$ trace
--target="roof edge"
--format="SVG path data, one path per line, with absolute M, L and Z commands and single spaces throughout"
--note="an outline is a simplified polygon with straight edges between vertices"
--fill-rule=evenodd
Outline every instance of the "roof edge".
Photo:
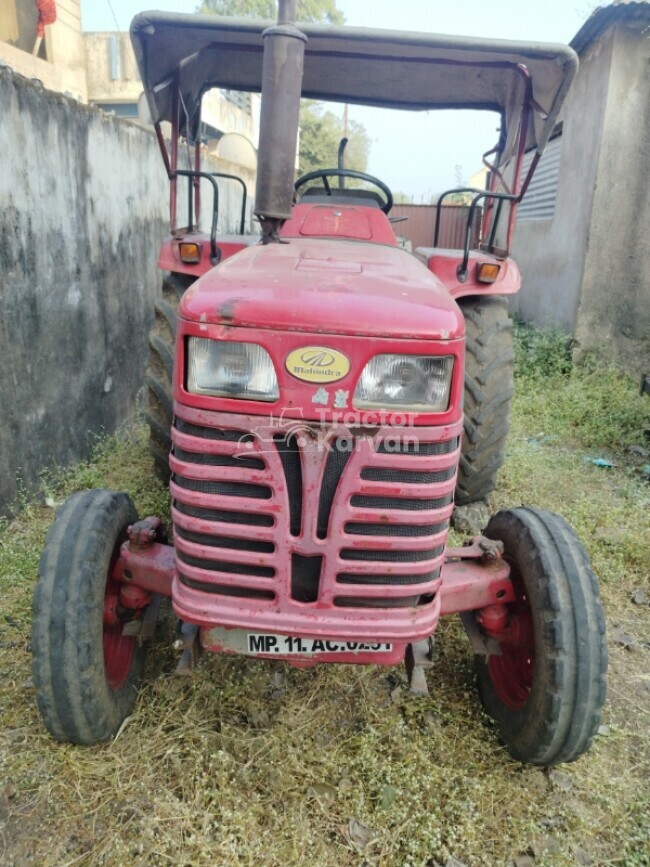
M 582 53 L 611 26 L 618 23 L 633 24 L 650 24 L 650 2 L 636 2 L 636 0 L 616 0 L 607 6 L 598 7 L 585 22 L 569 44 L 578 54 Z

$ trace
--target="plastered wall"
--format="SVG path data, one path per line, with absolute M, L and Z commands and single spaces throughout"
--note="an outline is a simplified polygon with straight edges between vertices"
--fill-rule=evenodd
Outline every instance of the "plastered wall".
M 153 133 L 38 86 L 5 68 L 0 70 L 0 512 L 6 511 L 21 489 L 34 490 L 44 468 L 63 466 L 88 454 L 98 434 L 112 432 L 135 413 L 147 354 L 147 334 L 162 279 L 155 265 L 160 244 L 168 230 L 168 182 Z M 229 207 L 238 208 L 239 196 L 223 191 L 221 223 L 226 231 L 233 222 Z
M 522 270 L 523 286 L 512 307 L 527 321 L 542 325 L 560 325 L 576 337 L 576 358 L 594 352 L 634 374 L 650 371 L 650 121 L 650 41 L 646 32 L 619 23 L 600 36 L 580 58 L 580 69 L 563 111 L 563 131 L 559 181 L 554 218 L 519 222 L 512 253 Z

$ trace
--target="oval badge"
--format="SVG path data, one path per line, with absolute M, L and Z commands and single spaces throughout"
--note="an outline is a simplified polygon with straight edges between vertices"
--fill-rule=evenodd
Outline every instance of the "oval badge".
M 333 349 L 320 346 L 307 346 L 292 351 L 286 358 L 285 365 L 290 374 L 299 379 L 307 382 L 320 383 L 335 382 L 346 376 L 350 369 L 350 360 L 343 354 Z

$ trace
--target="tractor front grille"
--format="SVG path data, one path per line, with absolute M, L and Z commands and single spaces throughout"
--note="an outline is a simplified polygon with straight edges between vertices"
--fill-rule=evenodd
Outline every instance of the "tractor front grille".
M 291 612 L 293 619 L 304 617 L 306 635 L 317 609 L 319 617 L 331 620 L 331 636 L 362 609 L 381 622 L 381 611 L 404 609 L 420 611 L 435 605 L 454 491 L 459 445 L 459 425 L 438 428 L 410 428 L 409 437 L 395 438 L 395 430 L 379 427 L 374 435 L 358 436 L 342 426 L 305 425 L 302 433 L 294 421 L 283 430 L 258 417 L 211 413 L 177 405 L 170 465 L 179 594 L 198 591 L 220 607 L 215 622 L 237 622 L 237 612 L 249 611 L 252 604 L 265 611 Z

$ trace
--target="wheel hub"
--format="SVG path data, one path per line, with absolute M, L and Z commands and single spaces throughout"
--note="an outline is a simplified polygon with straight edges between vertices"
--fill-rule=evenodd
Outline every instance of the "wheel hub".
M 492 606 L 478 613 L 477 620 L 487 635 L 499 643 L 500 655 L 491 655 L 486 664 L 496 692 L 502 703 L 512 710 L 519 710 L 526 704 L 533 686 L 535 654 L 533 625 L 529 604 L 526 595 L 522 593 L 515 602 L 508 605 Z

